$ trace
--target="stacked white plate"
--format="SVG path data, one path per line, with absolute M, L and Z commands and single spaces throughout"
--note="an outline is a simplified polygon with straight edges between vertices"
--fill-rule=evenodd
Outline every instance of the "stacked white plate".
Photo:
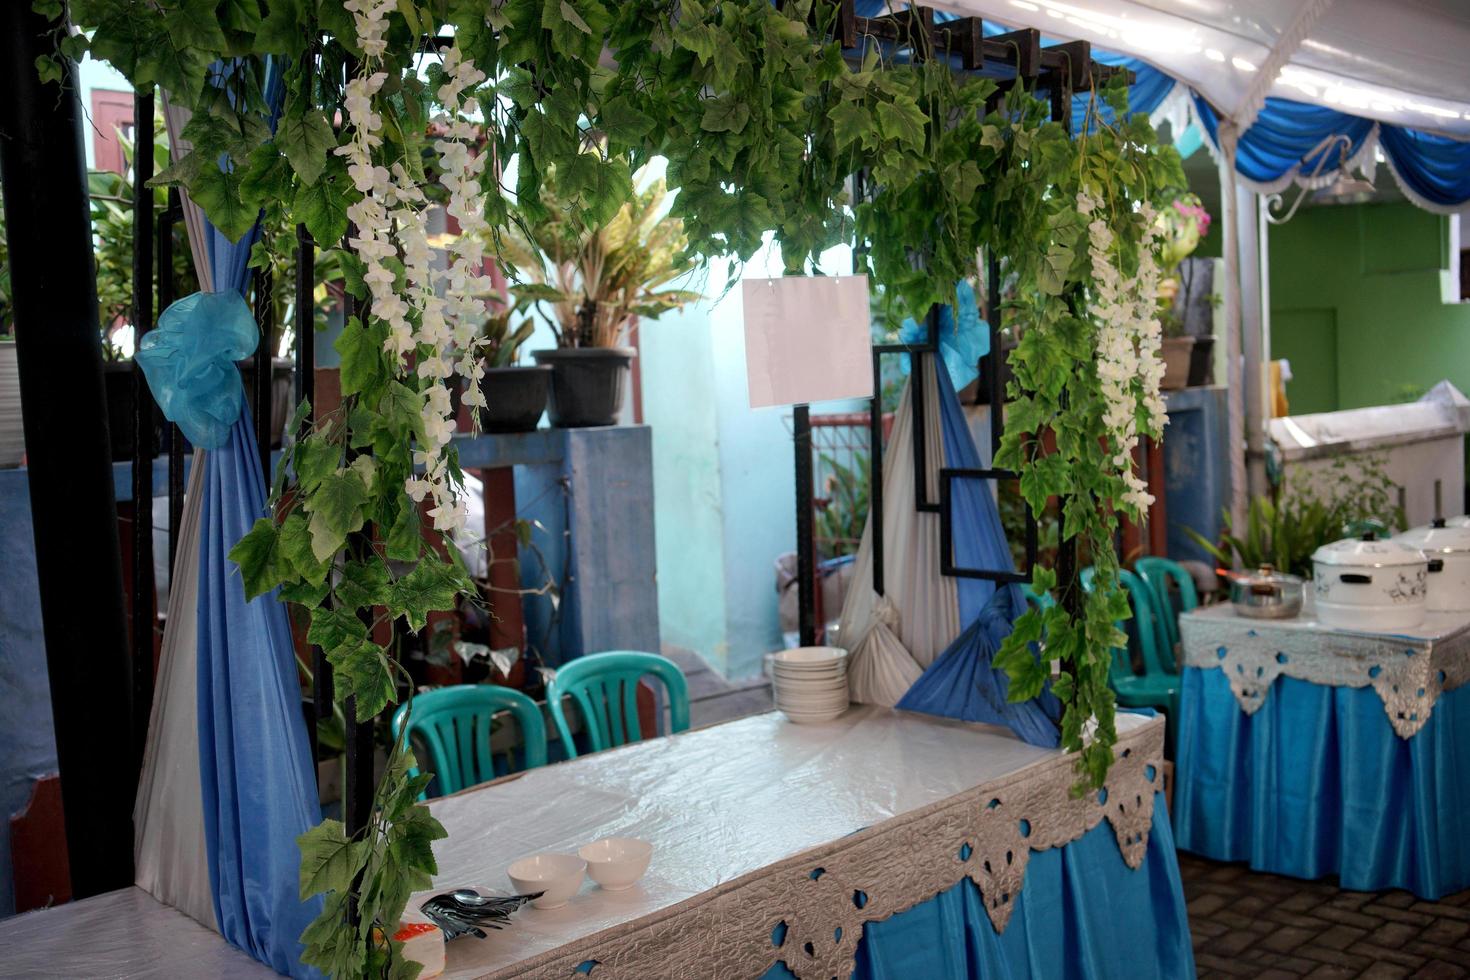
M 847 675 L 847 650 L 830 647 L 805 647 L 782 651 L 774 655 L 771 662 L 773 690 L 776 706 L 792 721 L 798 723 L 813 723 L 831 720 L 842 714 L 849 706 Z

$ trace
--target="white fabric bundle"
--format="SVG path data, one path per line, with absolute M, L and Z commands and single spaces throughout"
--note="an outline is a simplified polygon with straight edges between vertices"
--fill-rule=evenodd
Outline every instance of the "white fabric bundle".
M 940 574 L 939 514 L 916 510 L 913 452 L 914 430 L 911 393 L 905 386 L 883 461 L 884 596 L 872 591 L 871 514 L 853 565 L 853 579 L 840 617 L 839 640 L 850 652 L 849 687 L 854 702 L 893 706 L 928 666 L 961 632 L 955 581 Z M 925 425 L 920 437 L 925 440 L 929 499 L 938 500 L 938 471 L 945 464 L 933 358 L 914 358 L 919 367 L 907 384 L 924 383 Z

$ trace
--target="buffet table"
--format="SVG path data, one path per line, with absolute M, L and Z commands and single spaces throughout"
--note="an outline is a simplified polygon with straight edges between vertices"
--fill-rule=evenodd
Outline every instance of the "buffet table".
M 463 886 L 509 889 L 505 870 L 514 859 L 542 851 L 569 851 L 605 835 L 639 836 L 656 844 L 648 876 L 627 892 L 606 892 L 587 882 L 569 904 L 557 910 L 522 909 L 505 931 L 449 944 L 447 977 L 556 976 L 628 977 L 795 976 L 1173 977 L 1194 975 L 1191 946 L 1168 819 L 1162 819 L 1162 718 L 1119 714 L 1118 759 L 1104 793 L 1071 799 L 1072 761 L 1058 752 L 1026 745 L 1002 729 L 871 707 L 855 707 L 834 722 L 795 726 L 775 712 L 589 756 L 431 802 L 450 835 L 435 847 L 440 869 L 434 891 Z M 272 974 L 181 914 L 134 889 L 0 922 L 0 962 L 28 973 L 253 977 Z
M 1470 886 L 1470 836 L 1463 827 L 1470 806 L 1470 614 L 1432 613 L 1410 634 L 1392 634 L 1332 629 L 1317 622 L 1310 607 L 1291 620 L 1244 619 L 1224 604 L 1180 616 L 1184 656 L 1175 796 L 1175 828 L 1180 847 L 1220 861 L 1248 861 L 1253 868 L 1310 879 L 1337 874 L 1344 889 L 1361 890 L 1402 888 L 1432 899 Z

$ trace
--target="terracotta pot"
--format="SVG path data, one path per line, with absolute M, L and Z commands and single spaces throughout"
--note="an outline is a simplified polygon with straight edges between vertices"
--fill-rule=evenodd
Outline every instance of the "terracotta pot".
M 1165 367 L 1165 372 L 1160 387 L 1165 390 L 1175 390 L 1187 387 L 1189 381 L 1191 360 L 1196 338 L 1186 337 L 1163 338 L 1161 345 L 1161 352 Z

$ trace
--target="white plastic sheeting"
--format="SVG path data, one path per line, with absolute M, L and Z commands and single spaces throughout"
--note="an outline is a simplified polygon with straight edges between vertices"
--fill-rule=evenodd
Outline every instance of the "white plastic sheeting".
M 129 980 L 179 980 L 208 977 L 212 980 L 263 980 L 280 976 L 276 972 L 226 943 L 218 934 L 137 888 L 133 887 L 44 910 L 34 911 L 0 921 L 0 974 L 8 977 Z
M 446 977 L 464 980 L 499 970 L 584 937 L 657 912 L 783 859 L 1055 756 L 1056 751 L 1027 746 L 1005 730 L 871 707 L 852 709 L 837 720 L 819 725 L 795 725 L 773 712 L 527 772 L 515 780 L 431 802 L 431 809 L 449 833 L 435 848 L 439 869 L 435 890 L 465 885 L 507 890 L 506 867 L 518 858 L 544 851 L 570 852 L 603 836 L 632 836 L 651 841 L 656 848 L 646 878 L 627 892 L 606 892 L 589 884 L 564 908 L 551 911 L 530 909 L 517 914 L 512 928 L 481 941 L 451 943 Z M 1148 722 L 1141 716 L 1119 715 L 1122 729 Z
M 883 528 L 884 596 L 877 595 L 872 588 L 872 522 L 867 521 L 853 567 L 853 575 L 840 620 L 838 639 L 850 652 L 849 685 L 853 701 L 893 706 L 934 659 L 949 646 L 961 630 L 955 580 L 940 574 L 940 515 L 916 510 L 915 469 L 913 459 L 914 427 L 910 386 L 916 382 L 912 375 L 903 392 L 883 459 Z M 944 454 L 933 358 L 916 358 L 925 390 L 925 430 L 918 436 L 924 439 L 929 499 L 937 500 L 939 469 L 943 466 Z
M 1108 50 L 1137 57 L 1186 82 L 1228 116 L 1243 116 L 1258 72 L 1284 39 L 1293 51 L 1263 94 L 1332 107 L 1358 116 L 1470 139 L 1470 5 L 1460 0 L 1196 0 L 1184 4 L 1174 0 L 937 0 L 934 6 L 1001 22 L 1035 27 L 1058 39 L 1083 39 Z M 1291 34 L 1305 11 L 1311 24 L 1295 46 Z

